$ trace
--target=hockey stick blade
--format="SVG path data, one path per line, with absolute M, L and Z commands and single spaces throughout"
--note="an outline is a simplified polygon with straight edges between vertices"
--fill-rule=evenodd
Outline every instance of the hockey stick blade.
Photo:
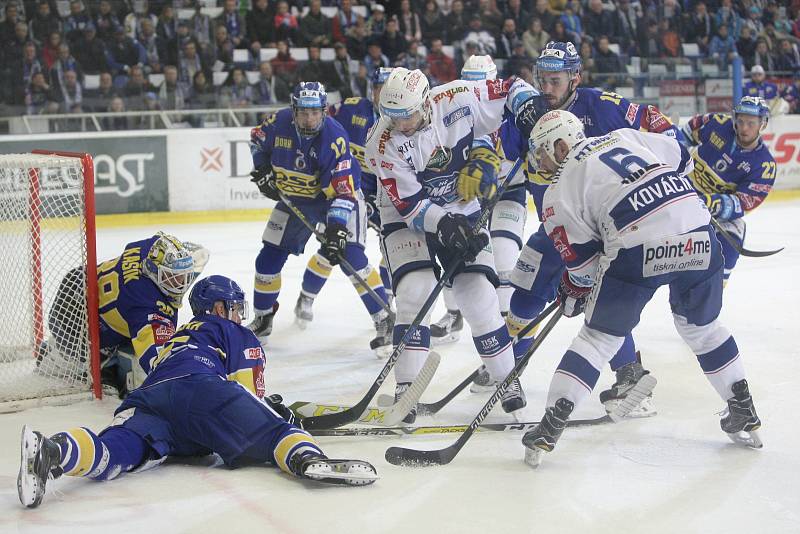
M 755 251 L 744 248 L 729 231 L 724 228 L 717 220 L 712 217 L 711 222 L 714 227 L 733 248 L 741 255 L 747 257 L 767 257 L 778 253 L 784 250 L 784 246 L 779 249 L 764 251 Z
M 614 408 L 609 415 L 614 422 L 619 422 L 639 406 L 642 401 L 650 395 L 657 384 L 657 380 L 650 374 L 646 374 L 640 378 L 636 385 L 629 390 L 624 398 Z
M 525 367 L 532 356 L 562 316 L 562 311 L 558 310 L 552 317 L 531 346 L 493 393 L 462 435 L 451 445 L 442 449 L 434 450 L 421 450 L 398 447 L 391 447 L 386 450 L 385 459 L 393 465 L 422 466 L 443 465 L 449 463 L 458 453 L 492 410 L 494 406 L 503 396 L 513 380 L 517 378 Z
M 462 391 L 471 384 L 481 371 L 479 367 L 460 383 L 449 393 L 444 397 L 438 401 L 430 404 L 424 403 L 418 403 L 417 408 L 417 416 L 423 416 L 432 415 L 437 413 Z M 537 326 L 558 307 L 558 302 L 553 302 L 536 317 L 523 328 L 515 337 L 515 343 Z M 378 406 L 387 406 L 394 402 L 393 396 L 382 395 L 378 397 Z
M 330 437 L 365 436 L 397 436 L 463 433 L 468 429 L 469 425 L 439 425 L 435 426 L 408 426 L 386 427 L 363 427 L 328 429 L 323 429 L 311 431 L 312 436 Z M 478 426 L 475 432 L 503 432 L 520 431 L 525 432 L 534 428 L 540 422 L 514 422 L 512 423 L 485 423 Z M 576 428 L 614 423 L 610 416 L 606 415 L 596 418 L 568 420 L 566 425 L 571 428 Z
M 390 426 L 398 424 L 408 413 L 429 384 L 440 362 L 441 357 L 438 353 L 431 351 L 426 361 L 412 385 L 394 405 L 384 408 L 367 406 L 373 395 L 369 395 L 354 406 L 328 405 L 301 401 L 294 403 L 288 408 L 302 418 L 303 428 L 309 431 L 317 429 L 328 429 L 358 421 L 365 424 L 383 425 Z M 340 419 L 345 422 L 339 423 Z

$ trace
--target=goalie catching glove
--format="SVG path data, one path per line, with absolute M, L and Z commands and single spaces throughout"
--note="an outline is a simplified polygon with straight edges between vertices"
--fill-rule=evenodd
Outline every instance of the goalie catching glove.
M 448 213 L 438 221 L 436 237 L 442 245 L 446 248 L 454 251 L 463 258 L 464 262 L 471 262 L 475 260 L 479 252 L 488 244 L 489 240 L 488 236 L 483 233 L 475 234 L 466 216 L 462 214 L 456 214 Z
M 495 152 L 486 147 L 475 147 L 471 149 L 469 160 L 459 173 L 458 180 L 458 191 L 464 201 L 470 201 L 477 197 L 488 199 L 494 198 L 497 188 L 497 175 L 500 171 L 501 159 Z
M 592 290 L 592 286 L 587 287 L 576 285 L 570 278 L 569 273 L 566 269 L 562 276 L 558 290 L 558 299 L 562 306 L 562 312 L 565 317 L 573 317 L 578 315 L 584 311 L 587 300 Z
M 261 193 L 268 198 L 276 201 L 280 201 L 280 193 L 274 173 L 271 165 L 267 163 L 256 169 L 251 172 L 251 182 L 255 183 Z

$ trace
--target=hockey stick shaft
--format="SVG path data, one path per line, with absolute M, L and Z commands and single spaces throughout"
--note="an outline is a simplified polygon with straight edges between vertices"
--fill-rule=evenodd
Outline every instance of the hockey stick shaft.
M 377 294 L 344 257 L 344 254 L 339 254 L 339 261 L 343 269 L 351 276 L 384 310 L 391 315 L 393 312 L 386 302 Z M 321 242 L 324 242 L 324 236 L 313 227 L 308 219 L 302 211 L 290 201 L 286 197 L 283 193 L 280 193 L 281 200 L 295 215 Z
M 417 407 L 417 412 L 419 416 L 436 414 L 438 412 L 470 384 L 478 375 L 480 369 L 476 369 L 449 393 L 439 401 L 430 404 L 424 403 L 419 403 Z M 554 301 L 535 318 L 524 327 L 515 337 L 515 342 L 517 342 L 535 328 L 560 305 Z
M 374 397 L 401 355 L 412 336 L 424 319 L 428 312 L 435 302 L 447 281 L 454 276 L 463 263 L 463 258 L 451 263 L 447 268 L 418 312 L 389 357 L 378 376 L 362 399 L 355 405 L 351 409 L 336 413 L 306 418 L 303 422 L 304 428 L 310 430 L 316 428 L 335 428 L 356 421 L 368 407 L 369 403 Z M 475 234 L 479 233 L 488 220 L 490 214 L 506 186 L 517 171 L 521 166 L 523 160 L 520 158 L 515 162 L 514 166 L 498 189 L 496 195 L 483 209 L 473 230 Z
M 744 248 L 731 233 L 720 224 L 717 220 L 712 217 L 711 222 L 716 230 L 740 255 L 747 257 L 764 257 L 773 255 L 778 253 L 784 249 L 784 247 L 775 250 L 763 251 L 755 251 Z
M 390 427 L 370 427 L 323 429 L 311 431 L 312 436 L 327 437 L 378 436 L 395 436 L 464 433 L 471 427 L 467 425 L 442 425 L 440 426 L 412 426 Z M 540 422 L 511 423 L 485 423 L 478 426 L 474 432 L 494 432 L 527 431 L 533 429 Z M 614 422 L 610 416 L 607 415 L 589 419 L 572 419 L 567 421 L 567 428 L 591 426 L 610 423 Z
M 391 447 L 386 450 L 385 457 L 388 462 L 397 465 L 411 465 L 420 466 L 441 465 L 449 463 L 459 452 L 488 415 L 496 403 L 502 398 L 512 381 L 516 379 L 525 367 L 529 360 L 563 315 L 560 308 L 550 319 L 529 349 L 517 362 L 515 366 L 504 380 L 500 384 L 461 436 L 451 445 L 443 449 L 427 451 L 396 447 Z

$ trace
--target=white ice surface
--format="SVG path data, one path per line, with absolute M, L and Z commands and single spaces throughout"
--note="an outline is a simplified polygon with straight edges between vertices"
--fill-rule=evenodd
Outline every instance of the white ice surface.
M 744 358 L 754 400 L 763 422 L 763 451 L 735 447 L 720 430 L 716 413 L 724 406 L 703 376 L 693 355 L 675 333 L 663 290 L 646 309 L 635 333 L 645 364 L 659 380 L 654 397 L 659 414 L 654 418 L 568 431 L 537 471 L 525 466 L 519 432 L 476 434 L 449 466 L 413 469 L 391 466 L 383 458 L 386 447 L 397 444 L 421 448 L 441 448 L 453 442 L 457 435 L 393 438 L 319 438 L 328 456 L 358 458 L 373 462 L 383 479 L 367 488 L 326 487 L 300 482 L 266 466 L 232 470 L 202 465 L 169 465 L 104 483 L 66 477 L 50 484 L 43 505 L 34 511 L 21 508 L 16 495 L 20 429 L 24 422 L 48 434 L 79 425 L 99 431 L 110 422 L 116 399 L 0 415 L 0 532 L 154 533 L 201 532 L 403 532 L 597 532 L 800 533 L 800 486 L 798 381 L 800 374 L 797 316 L 800 245 L 800 201 L 767 204 L 748 217 L 749 248 L 788 247 L 776 257 L 741 259 L 727 288 L 722 319 L 735 336 Z M 373 326 L 349 282 L 337 271 L 315 304 L 315 322 L 303 333 L 293 325 L 293 310 L 306 258 L 291 257 L 284 271 L 282 304 L 268 348 L 268 389 L 283 394 L 287 401 L 352 402 L 360 398 L 383 366 L 367 348 Z M 204 274 L 223 274 L 238 280 L 250 295 L 262 223 L 164 226 L 182 239 L 203 243 L 213 252 Z M 575 319 L 560 322 L 522 378 L 529 402 L 519 421 L 538 421 L 552 371 L 581 323 Z M 469 336 L 465 334 L 457 344 L 441 347 L 442 365 L 422 400 L 436 401 L 479 364 Z M 418 418 L 420 424 L 468 423 L 487 397 L 464 392 L 435 418 Z M 100 230 L 98 237 L 99 259 L 115 256 L 125 243 L 147 236 L 161 227 Z M 574 416 L 587 417 L 602 414 L 595 394 Z M 605 369 L 596 392 L 613 382 L 612 374 Z M 489 421 L 512 420 L 498 408 Z M 370 256 L 376 261 L 375 236 L 370 236 Z M 181 320 L 188 319 L 188 303 L 181 312 Z M 393 391 L 393 380 L 386 381 L 385 392 Z M 438 303 L 434 320 L 444 308 Z

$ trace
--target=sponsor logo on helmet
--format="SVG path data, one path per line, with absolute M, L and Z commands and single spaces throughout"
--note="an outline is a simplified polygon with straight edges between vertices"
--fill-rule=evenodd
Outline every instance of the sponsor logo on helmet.
M 416 88 L 423 76 L 423 75 L 419 70 L 412 72 L 407 81 L 406 86 L 407 90 L 414 92 Z

